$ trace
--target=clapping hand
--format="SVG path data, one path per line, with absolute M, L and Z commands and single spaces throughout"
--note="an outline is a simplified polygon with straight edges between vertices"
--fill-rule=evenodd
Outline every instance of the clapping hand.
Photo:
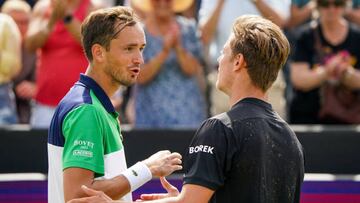
M 170 27 L 167 33 L 165 34 L 164 39 L 164 50 L 168 51 L 173 48 L 176 48 L 180 43 L 181 45 L 181 34 L 179 26 L 175 20 L 170 26 Z
M 333 81 L 331 80 L 337 81 L 341 78 L 344 73 L 350 66 L 350 54 L 349 56 L 348 52 L 342 51 L 328 58 L 325 63 L 325 69 L 327 73 L 328 77 L 328 80 Z

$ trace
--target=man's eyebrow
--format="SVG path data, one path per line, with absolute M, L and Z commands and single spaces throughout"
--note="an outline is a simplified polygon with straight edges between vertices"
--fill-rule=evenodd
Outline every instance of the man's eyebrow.
M 142 44 L 132 43 L 128 43 L 130 44 L 126 44 L 123 46 L 130 47 L 135 47 L 139 46 L 143 47 L 147 44 Z
M 130 44 L 126 44 L 123 46 L 130 47 L 134 47 L 139 45 L 136 43 L 128 43 Z

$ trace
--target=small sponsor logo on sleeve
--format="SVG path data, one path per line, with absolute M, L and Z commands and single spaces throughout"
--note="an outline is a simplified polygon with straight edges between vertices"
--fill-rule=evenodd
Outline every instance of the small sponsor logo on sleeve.
M 73 144 L 75 146 L 81 147 L 79 148 L 81 149 L 93 149 L 94 147 L 94 143 L 90 141 L 82 140 L 75 140 Z
M 189 147 L 189 154 L 191 154 L 201 152 L 206 153 L 213 154 L 214 147 L 206 145 L 200 145 L 193 147 Z
M 74 156 L 87 157 L 92 158 L 93 156 L 93 152 L 90 150 L 93 150 L 94 146 L 94 143 L 90 141 L 84 140 L 74 140 L 73 146 L 77 149 L 75 151 L 74 149 L 72 155 Z
M 93 152 L 84 150 L 74 150 L 73 153 L 74 156 L 88 157 L 92 158 L 90 157 L 93 157 Z
M 138 173 L 136 171 L 132 170 L 131 170 L 134 176 L 138 176 Z

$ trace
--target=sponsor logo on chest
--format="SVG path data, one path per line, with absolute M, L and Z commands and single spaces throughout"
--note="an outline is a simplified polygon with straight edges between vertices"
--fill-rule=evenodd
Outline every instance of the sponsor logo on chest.
M 200 145 L 193 147 L 189 147 L 189 154 L 191 154 L 201 152 L 212 154 L 213 154 L 214 147 L 213 147 L 206 145 Z

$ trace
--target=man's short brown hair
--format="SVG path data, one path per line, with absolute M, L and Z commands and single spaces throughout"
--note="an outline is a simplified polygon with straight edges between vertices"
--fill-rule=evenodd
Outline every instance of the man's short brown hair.
M 264 92 L 270 88 L 272 84 L 277 78 L 279 70 L 282 68 L 286 61 L 290 51 L 290 44 L 280 28 L 270 21 L 258 16 L 252 15 L 244 15 L 238 18 L 237 18 L 233 26 L 234 39 L 229 43 L 234 57 L 238 54 L 242 54 L 243 55 L 247 65 L 247 71 L 254 85 L 262 89 Z
M 100 9 L 91 13 L 83 22 L 81 28 L 81 38 L 84 50 L 87 58 L 91 62 L 93 59 L 91 48 L 94 44 L 98 44 L 104 47 L 108 50 L 110 46 L 110 41 L 116 37 L 126 26 L 134 26 L 138 21 L 132 9 L 128 7 L 118 6 L 104 9 Z

